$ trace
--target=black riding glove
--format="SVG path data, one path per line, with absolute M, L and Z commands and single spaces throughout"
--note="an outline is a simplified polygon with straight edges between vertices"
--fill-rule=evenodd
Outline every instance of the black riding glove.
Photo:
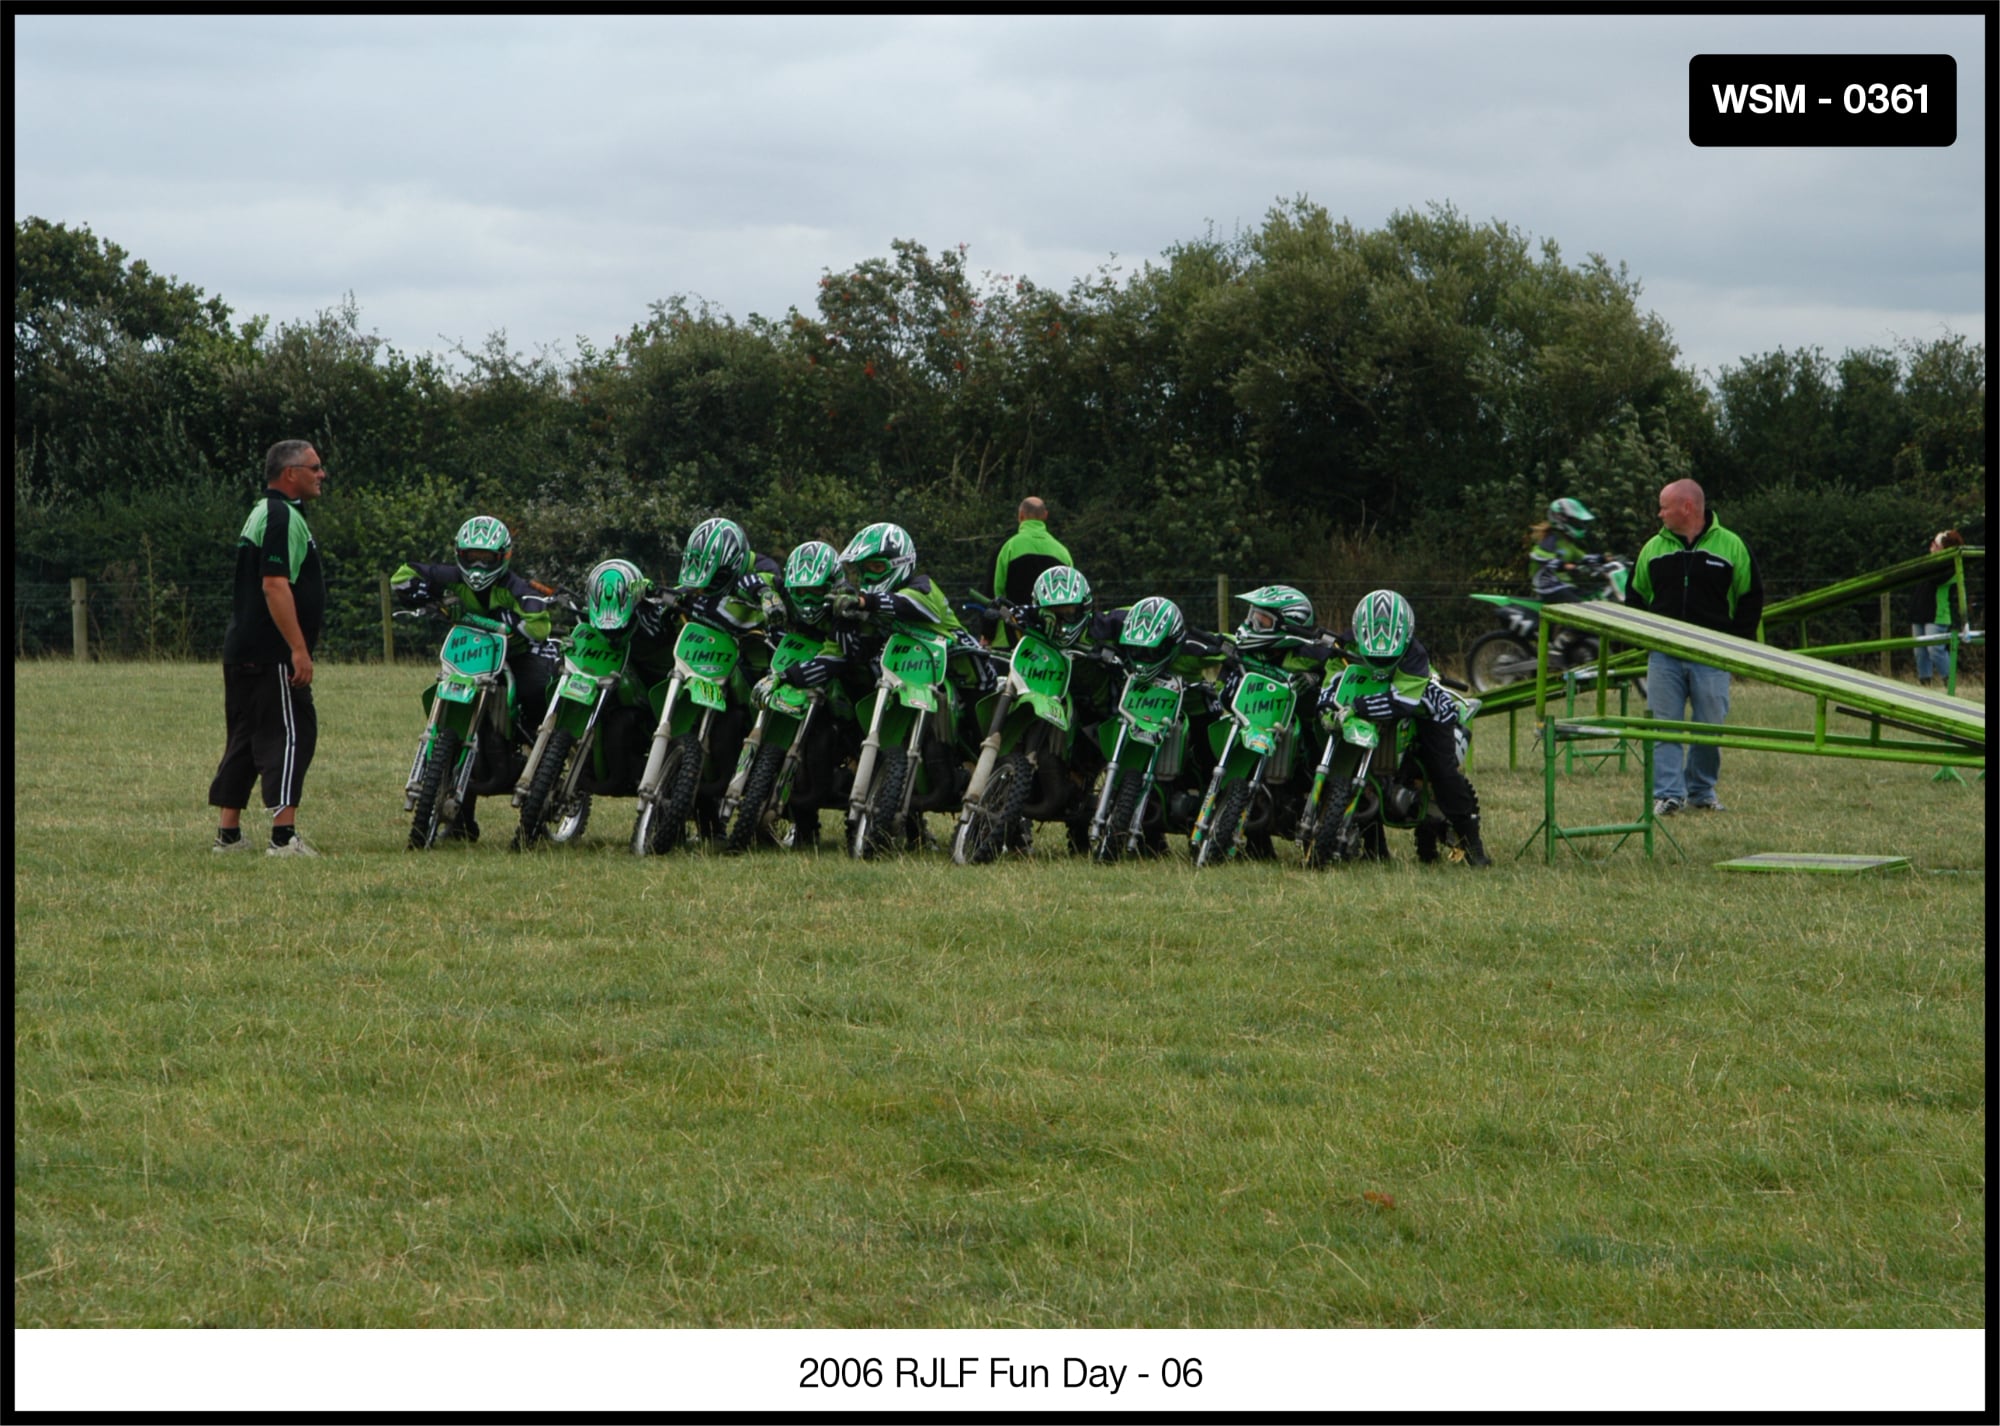
M 1355 712 L 1370 721 L 1381 722 L 1393 720 L 1397 716 L 1396 700 L 1389 692 L 1380 692 L 1357 699 L 1352 705 Z

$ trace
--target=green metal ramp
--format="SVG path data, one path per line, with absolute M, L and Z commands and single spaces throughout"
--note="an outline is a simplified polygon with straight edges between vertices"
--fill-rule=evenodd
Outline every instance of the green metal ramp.
M 1767 605 L 1763 614 L 1763 630 L 1796 623 L 1802 651 L 1828 656 L 1913 647 L 1919 640 L 1904 638 L 1874 640 L 1816 650 L 1805 647 L 1805 621 L 1812 615 L 1909 586 L 1946 565 L 1957 566 L 1961 622 L 1966 616 L 1967 582 L 1964 577 L 1965 563 L 1983 560 L 1983 547 L 1966 546 L 1933 552 Z M 1482 694 L 1481 715 L 1512 713 L 1537 702 L 1537 681 L 1528 679 Z M 1606 668 L 1614 684 L 1644 672 L 1646 646 L 1611 653 Z M 1982 635 L 1965 630 L 1956 636 L 1961 643 L 1983 642 Z M 1592 603 L 1588 608 L 1622 607 Z M 1563 610 L 1574 610 L 1577 605 L 1558 605 Z
M 1937 690 L 1913 686 L 1815 657 L 1708 630 L 1660 615 L 1606 602 L 1547 606 L 1543 617 L 1637 648 L 1661 651 L 1808 694 L 1896 720 L 1913 731 L 1984 750 L 1986 739 L 1985 707 Z
M 1983 547 L 1961 546 L 1924 555 L 1781 601 L 1767 604 L 1761 620 L 1767 629 L 1776 624 L 1798 622 L 1815 613 L 1909 586 L 1943 565 L 1954 564 L 1959 567 L 1958 587 L 1961 619 L 1966 615 L 1967 584 L 1963 576 L 1963 562 L 1983 559 Z
M 1652 855 L 1655 824 L 1649 793 L 1653 743 L 1669 742 L 1980 769 L 1983 776 L 1986 752 L 1985 707 L 1933 689 L 1915 687 L 1798 652 L 1780 649 L 1620 605 L 1601 602 L 1545 606 L 1535 703 L 1544 756 L 1545 812 L 1540 828 L 1546 861 L 1553 861 L 1557 844 L 1588 836 L 1641 834 L 1647 855 Z M 1553 622 L 1595 633 L 1607 652 L 1615 641 L 1638 650 L 1657 650 L 1810 695 L 1815 701 L 1814 725 L 1811 729 L 1750 727 L 1599 713 L 1587 718 L 1552 717 L 1548 704 L 1551 684 L 1546 672 L 1548 628 Z M 1563 828 L 1556 821 L 1555 794 L 1558 745 L 1603 738 L 1638 741 L 1644 748 L 1641 811 L 1633 821 L 1602 826 Z M 1831 732 L 1828 727 L 1829 707 L 1871 720 L 1866 736 Z M 1912 736 L 1887 739 L 1884 726 Z

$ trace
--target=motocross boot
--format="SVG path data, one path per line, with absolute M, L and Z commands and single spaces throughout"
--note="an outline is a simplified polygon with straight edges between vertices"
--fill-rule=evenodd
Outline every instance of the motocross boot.
M 460 804 L 457 817 L 451 824 L 440 831 L 437 841 L 459 840 L 474 844 L 479 840 L 480 830 L 474 816 L 477 794 L 469 793 Z
M 1466 816 L 1452 819 L 1451 826 L 1458 833 L 1464 853 L 1463 864 L 1470 867 L 1490 867 L 1492 862 L 1481 841 L 1479 814 L 1473 813 Z
M 1360 847 L 1356 860 L 1391 861 L 1392 856 L 1382 824 L 1377 819 L 1362 829 Z
M 1415 829 L 1416 850 L 1419 863 L 1433 864 L 1440 860 L 1440 835 L 1445 825 L 1434 818 L 1428 818 Z

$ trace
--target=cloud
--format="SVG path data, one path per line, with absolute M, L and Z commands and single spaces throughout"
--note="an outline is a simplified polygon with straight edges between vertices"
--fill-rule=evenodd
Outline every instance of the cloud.
M 1695 149 L 1686 138 L 1687 60 L 1697 52 L 1945 50 L 1960 55 L 1961 114 L 1981 114 L 1986 81 L 1979 16 L 1467 14 L 1400 16 L 145 16 L 20 16 L 16 23 L 16 213 L 82 224 L 238 308 L 298 320 L 353 291 L 366 322 L 406 349 L 506 329 L 523 346 L 621 332 L 662 296 L 696 293 L 740 318 L 811 309 L 819 273 L 887 254 L 894 238 L 968 247 L 968 265 L 1062 289 L 1117 256 L 1128 274 L 1180 241 L 1256 228 L 1274 203 L 1303 194 L 1364 228 L 1434 201 L 1627 266 L 1689 352 L 1745 355 L 1811 339 L 1833 347 L 1984 306 L 1986 136 L 1965 123 L 1953 150 Z

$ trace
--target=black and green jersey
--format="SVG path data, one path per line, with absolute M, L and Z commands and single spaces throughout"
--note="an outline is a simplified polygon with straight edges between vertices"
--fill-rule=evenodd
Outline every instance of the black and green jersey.
M 1635 607 L 1737 637 L 1755 639 L 1762 617 L 1764 598 L 1760 575 L 1743 540 L 1720 525 L 1711 510 L 1701 533 L 1691 542 L 1664 528 L 1643 547 L 1634 565 L 1628 590 L 1630 603 Z
M 483 591 L 474 590 L 455 564 L 410 561 L 398 567 L 391 577 L 392 588 L 401 591 L 419 589 L 426 594 L 450 595 L 467 611 L 507 625 L 510 658 L 528 646 L 542 644 L 551 637 L 555 591 L 511 571 Z
M 1590 552 L 1561 530 L 1550 526 L 1530 550 L 1531 588 L 1535 598 L 1547 600 L 1564 592 L 1577 590 L 1576 582 L 1560 567 L 1565 564 L 1579 564 L 1589 557 Z
M 315 650 L 324 622 L 326 596 L 324 575 L 318 547 L 305 521 L 301 503 L 287 498 L 276 489 L 267 488 L 263 498 L 251 511 L 237 538 L 234 575 L 232 615 L 224 641 L 224 663 L 291 663 L 292 655 L 288 642 L 271 618 L 262 583 L 267 576 L 282 576 L 291 583 L 298 621 L 309 654 Z
M 1910 597 L 1913 623 L 1949 626 L 1957 622 L 1959 591 L 1959 566 L 1947 563 L 1915 584 Z

